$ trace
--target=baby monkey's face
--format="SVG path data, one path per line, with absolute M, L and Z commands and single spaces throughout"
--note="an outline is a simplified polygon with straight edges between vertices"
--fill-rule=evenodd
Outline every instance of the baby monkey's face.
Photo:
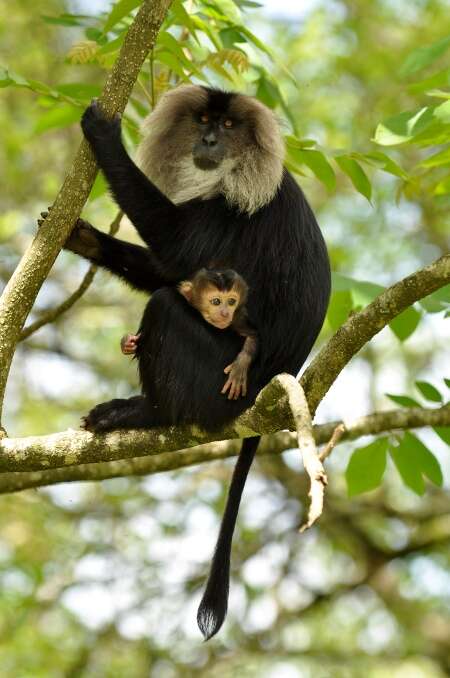
M 225 329 L 231 325 L 235 312 L 239 306 L 240 296 L 238 292 L 233 288 L 227 291 L 221 291 L 211 285 L 203 290 L 200 302 L 198 308 L 203 317 L 207 322 L 220 329 Z

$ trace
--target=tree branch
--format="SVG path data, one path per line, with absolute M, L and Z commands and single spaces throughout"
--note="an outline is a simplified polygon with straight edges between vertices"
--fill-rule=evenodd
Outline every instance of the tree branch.
M 302 457 L 304 468 L 308 476 L 310 483 L 309 495 L 310 499 L 310 505 L 306 522 L 300 529 L 301 533 L 313 525 L 315 521 L 319 518 L 323 511 L 324 489 L 328 481 L 315 444 L 312 422 L 305 394 L 301 386 L 293 376 L 288 374 L 281 374 L 278 379 L 285 389 L 287 394 L 297 434 L 297 441 Z
M 310 412 L 313 417 L 319 404 L 341 371 L 354 355 L 374 336 L 379 332 L 395 317 L 415 302 L 449 283 L 450 283 L 450 253 L 438 259 L 430 265 L 405 278 L 388 288 L 363 310 L 349 317 L 310 364 L 300 380 L 307 396 Z
M 52 323 L 69 309 L 80 299 L 90 286 L 98 269 L 97 265 L 91 264 L 77 289 L 65 300 L 58 306 L 43 313 L 38 319 L 22 330 L 20 337 L 20 341 L 25 340 L 46 324 Z M 118 231 L 123 214 L 120 210 L 110 225 L 109 230 L 109 235 L 115 235 Z
M 150 446 L 154 441 L 151 431 L 143 432 L 127 432 L 130 442 L 121 440 L 124 434 L 119 434 L 107 441 L 108 449 L 115 461 L 99 463 L 87 463 L 33 472 L 7 472 L 0 475 L 0 494 L 64 482 L 93 480 L 94 481 L 130 475 L 138 476 L 158 473 L 234 456 L 239 453 L 240 440 L 212 443 L 175 451 L 166 451 L 160 442 L 158 450 L 152 450 Z M 361 417 L 351 422 L 336 421 L 312 427 L 316 445 L 326 444 L 339 426 L 343 431 L 337 443 L 379 433 L 430 426 L 450 426 L 450 406 L 434 409 L 411 408 L 393 410 Z M 65 449 L 70 463 L 71 446 L 76 439 L 84 439 L 84 444 L 89 448 L 89 434 L 81 431 L 71 431 L 52 435 L 19 439 L 5 439 L 0 442 L 1 456 L 6 452 L 12 457 L 31 454 L 38 447 L 51 459 L 51 448 L 58 447 Z M 258 451 L 260 455 L 279 454 L 288 449 L 297 447 L 297 434 L 283 432 L 263 437 Z M 120 443 L 133 449 L 131 454 L 149 455 L 120 460 Z M 105 445 L 107 436 L 103 436 Z
M 0 414 L 2 408 L 6 384 L 13 355 L 20 338 L 21 331 L 37 295 L 89 194 L 97 171 L 97 166 L 88 143 L 83 139 L 68 175 L 57 197 L 50 213 L 22 258 L 4 291 L 0 301 Z M 117 60 L 106 81 L 101 98 L 102 109 L 110 116 L 123 111 L 143 63 L 153 45 L 171 0 L 144 0 L 126 36 Z
M 214 434 L 208 433 L 195 426 L 174 427 L 144 431 L 117 431 L 102 435 L 71 431 L 47 436 L 10 440 L 4 438 L 0 443 L 0 471 L 7 472 L 35 471 L 87 463 L 125 459 L 181 449 L 217 440 L 239 438 L 277 432 L 287 428 L 292 430 L 294 426 L 286 391 L 279 378 L 275 377 L 259 394 L 254 406 L 248 410 L 223 430 Z M 377 297 L 370 305 L 350 318 L 331 339 L 310 366 L 301 380 L 302 387 L 309 386 L 312 401 L 315 407 L 346 363 L 359 348 L 409 304 L 446 284 L 450 277 L 450 255 L 439 259 L 431 265 L 397 283 Z M 328 440 L 332 435 L 337 424 L 329 431 Z M 314 381 L 315 373 L 319 384 L 317 390 Z M 405 422 L 408 416 L 407 411 L 404 415 Z

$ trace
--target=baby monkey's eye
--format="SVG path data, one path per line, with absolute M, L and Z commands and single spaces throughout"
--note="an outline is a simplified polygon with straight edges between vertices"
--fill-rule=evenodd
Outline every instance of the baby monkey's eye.
M 221 303 L 219 298 L 214 298 L 210 300 L 210 303 L 216 306 L 220 305 L 220 303 Z
M 231 306 L 234 306 L 236 304 L 237 300 L 233 298 L 232 298 L 228 300 L 228 304 Z
M 223 124 L 224 124 L 224 127 L 229 129 L 233 127 L 234 123 L 233 120 L 229 119 L 226 119 Z
M 202 113 L 200 116 L 200 122 L 204 124 L 207 124 L 209 121 L 209 115 L 205 113 Z

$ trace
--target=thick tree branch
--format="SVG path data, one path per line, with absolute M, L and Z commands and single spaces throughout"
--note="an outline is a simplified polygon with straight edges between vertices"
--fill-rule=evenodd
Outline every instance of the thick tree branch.
M 41 286 L 46 278 L 63 244 L 66 240 L 90 192 L 97 170 L 93 154 L 87 142 L 83 140 L 67 177 L 57 197 L 50 213 L 22 258 L 4 291 L 0 301 L 0 413 L 2 408 L 5 388 L 13 355 L 20 338 L 21 331 Z M 143 63 L 153 45 L 171 0 L 144 0 L 126 36 L 117 60 L 105 84 L 100 101 L 103 109 L 109 116 L 123 111 Z
M 88 463 L 32 472 L 7 472 L 0 475 L 0 494 L 64 482 L 87 480 L 99 480 L 130 475 L 148 475 L 238 455 L 241 440 L 212 443 L 175 451 L 165 451 L 161 446 L 152 454 L 151 445 L 154 441 L 151 432 L 128 432 L 131 442 L 132 454 L 146 454 L 150 456 L 121 459 L 117 449 L 121 441 L 121 435 L 104 437 L 103 445 L 116 461 L 97 463 Z M 316 445 L 326 444 L 339 426 L 343 431 L 337 443 L 367 435 L 428 426 L 450 426 L 450 406 L 435 409 L 410 408 L 394 410 L 373 414 L 346 423 L 337 421 L 312 427 Z M 68 454 L 78 438 L 89 450 L 91 434 L 80 431 L 71 431 L 53 435 L 20 439 L 5 439 L 0 444 L 0 455 L 7 451 L 10 457 L 27 453 L 38 447 L 51 458 L 51 447 L 62 447 Z M 297 447 L 297 435 L 287 432 L 262 437 L 258 455 L 279 454 L 288 449 Z
M 354 355 L 374 336 L 379 332 L 395 317 L 418 300 L 427 296 L 450 282 L 450 253 L 438 259 L 430 265 L 401 280 L 381 293 L 375 300 L 361 311 L 349 317 L 311 363 L 300 380 L 307 397 L 310 411 L 313 417 L 319 404 L 341 371 Z

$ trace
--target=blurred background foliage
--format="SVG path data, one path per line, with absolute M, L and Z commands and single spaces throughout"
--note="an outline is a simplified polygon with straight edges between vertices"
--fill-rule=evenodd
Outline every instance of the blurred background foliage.
M 351 452 L 372 441 L 340 445 L 327 463 L 330 480 L 324 514 L 318 526 L 300 537 L 295 528 L 301 521 L 307 489 L 295 450 L 277 458 L 261 458 L 249 481 L 235 543 L 229 621 L 216 640 L 201 644 L 194 616 L 216 533 L 231 467 L 223 462 L 142 479 L 117 479 L 97 484 L 79 483 L 0 498 L 0 668 L 4 678 L 238 676 L 272 678 L 384 678 L 442 678 L 450 669 L 450 538 L 448 430 L 389 441 L 390 447 L 425 445 L 444 469 L 444 490 L 414 479 L 405 487 L 390 460 L 382 488 L 360 495 L 351 482 Z M 316 212 L 329 247 L 334 274 L 333 298 L 321 339 L 325 341 L 353 310 L 366 304 L 379 290 L 448 251 L 449 220 L 450 28 L 449 0 L 311 0 L 303 3 L 218 0 L 175 0 L 155 49 L 144 68 L 128 108 L 124 128 L 130 151 L 136 143 L 141 119 L 166 89 L 184 81 L 206 82 L 255 94 L 279 113 L 286 136 L 289 167 L 295 171 Z M 139 1 L 43 0 L 37 8 L 20 0 L 0 7 L 1 162 L 0 281 L 4 286 L 35 230 L 37 215 L 53 201 L 81 137 L 77 123 L 86 104 L 99 92 Z M 119 353 L 119 336 L 136 328 L 146 299 L 100 272 L 74 308 L 23 341 L 16 355 L 7 393 L 5 425 L 12 436 L 43 434 L 78 425 L 79 417 L 100 400 L 130 395 L 137 389 L 136 367 Z M 317 421 L 352 417 L 417 401 L 437 406 L 448 399 L 448 297 L 443 291 L 410 310 L 367 345 L 339 378 L 318 411 Z M 69 253 L 62 253 L 38 298 L 32 321 L 64 301 L 79 285 L 87 265 Z M 83 214 L 105 231 L 117 214 L 100 177 Z M 118 237 L 136 241 L 134 229 L 123 221 Z M 438 465 L 426 475 L 440 485 Z

